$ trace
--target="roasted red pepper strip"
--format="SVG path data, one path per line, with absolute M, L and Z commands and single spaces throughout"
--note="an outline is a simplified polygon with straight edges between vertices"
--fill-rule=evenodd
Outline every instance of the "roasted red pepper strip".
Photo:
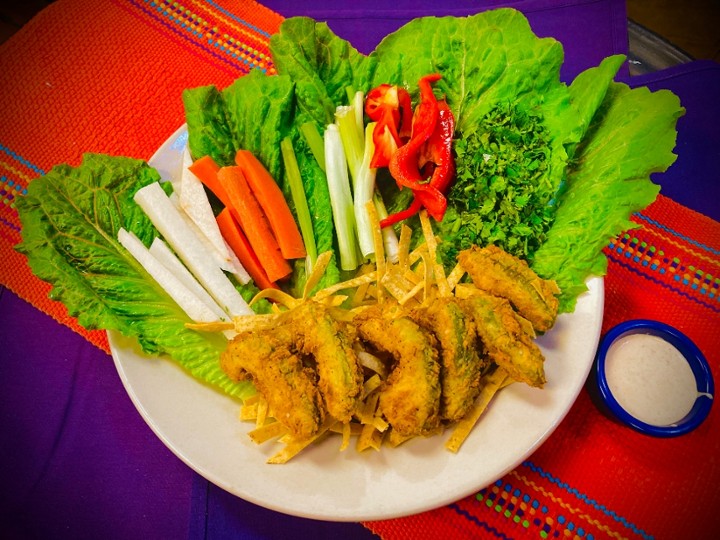
M 410 139 L 412 131 L 412 125 L 413 115 L 411 98 L 408 92 L 402 88 L 398 88 L 398 99 L 400 110 L 400 122 L 398 130 L 398 135 L 403 145 Z
M 438 118 L 438 103 L 433 93 L 431 84 L 442 77 L 438 74 L 432 74 L 421 78 L 418 84 L 420 91 L 421 100 L 414 113 L 412 127 L 412 134 L 410 140 L 393 153 L 388 166 L 391 174 L 400 188 L 409 187 L 414 190 L 428 190 L 432 188 L 426 183 L 422 183 L 426 180 L 420 172 L 418 163 L 421 149 L 433 132 Z
M 386 117 L 382 117 L 377 122 L 373 130 L 373 143 L 375 148 L 373 156 L 370 163 L 370 168 L 377 168 L 387 166 L 393 154 L 397 151 L 398 145 L 397 138 L 397 134 L 392 126 L 392 123 L 387 121 Z
M 414 198 L 412 202 L 408 208 L 390 215 L 380 221 L 380 227 L 383 228 L 394 225 L 417 214 L 422 208 L 422 204 L 418 198 Z
M 410 96 L 406 90 L 386 83 L 371 90 L 366 97 L 365 111 L 371 119 L 376 122 L 373 132 L 373 140 L 375 147 L 375 152 L 369 166 L 375 168 L 387 166 L 392 155 L 409 137 L 412 120 L 412 113 Z
M 429 183 L 433 187 L 444 195 L 447 191 L 455 173 L 455 165 L 452 153 L 452 143 L 455 126 L 454 117 L 447 103 L 443 100 L 438 103 L 438 120 L 436 128 L 426 144 L 422 158 L 435 165 Z M 447 207 L 447 202 L 444 197 L 440 202 L 434 197 L 430 197 L 429 191 L 416 191 L 415 195 L 426 208 L 431 216 L 439 221 L 443 218 Z
M 410 217 L 424 207 L 433 218 L 439 221 L 443 219 L 447 206 L 447 201 L 444 195 L 449 187 L 455 173 L 455 166 L 452 151 L 452 142 L 455 126 L 454 117 L 445 100 L 438 102 L 438 119 L 434 130 L 422 149 L 419 158 L 419 166 L 430 178 L 428 184 L 430 188 L 422 190 L 418 189 L 413 189 L 414 199 L 408 209 L 393 214 L 380 221 L 381 228 L 392 225 Z

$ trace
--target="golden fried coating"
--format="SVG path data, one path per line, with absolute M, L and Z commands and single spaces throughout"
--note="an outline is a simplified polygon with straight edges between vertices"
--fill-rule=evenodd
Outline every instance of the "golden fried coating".
M 220 360 L 221 369 L 232 379 L 239 380 L 250 379 L 267 401 L 274 417 L 286 427 L 296 438 L 308 438 L 315 434 L 324 420 L 325 415 L 321 396 L 315 382 L 315 376 L 312 370 L 303 366 L 302 359 L 292 351 L 293 335 L 286 329 L 281 328 L 265 331 L 241 333 L 234 338 L 222 354 Z
M 395 360 L 395 364 L 385 383 L 380 396 L 380 409 L 394 430 L 399 434 L 405 436 L 428 435 L 436 431 L 440 424 L 439 410 L 441 389 L 439 379 L 440 366 L 433 336 L 425 331 L 408 317 L 391 318 L 384 315 L 381 306 L 377 306 L 360 313 L 355 319 L 360 337 L 372 346 L 393 356 Z
M 544 365 L 544 358 L 541 351 L 529 335 L 524 331 L 516 313 L 507 299 L 492 296 L 480 290 L 461 301 L 461 306 L 470 317 L 474 319 L 478 334 L 492 360 L 506 371 L 510 377 L 536 387 L 541 387 L 545 384 Z
M 441 389 L 440 415 L 445 420 L 452 422 L 458 421 L 468 412 L 479 392 L 479 383 L 482 371 L 486 363 L 479 354 L 477 332 L 473 320 L 465 314 L 454 297 L 437 298 L 430 306 L 413 309 L 408 315 L 424 329 L 434 334 L 439 345 L 441 369 L 440 373 Z
M 555 322 L 559 304 L 558 297 L 559 289 L 554 281 L 542 279 L 530 268 L 526 262 L 507 253 L 494 245 L 490 245 L 483 248 L 475 247 L 459 252 L 458 259 L 463 268 L 467 271 L 476 287 L 493 295 L 507 298 L 521 315 L 531 322 L 534 328 L 542 333 L 549 330 Z
M 318 382 L 327 410 L 331 416 L 343 422 L 349 422 L 357 408 L 363 385 L 363 370 L 352 345 L 355 338 L 354 330 L 348 325 L 335 320 L 324 306 L 315 302 L 307 302 L 288 312 L 282 321 L 289 325 L 298 349 L 314 358 L 317 365 Z

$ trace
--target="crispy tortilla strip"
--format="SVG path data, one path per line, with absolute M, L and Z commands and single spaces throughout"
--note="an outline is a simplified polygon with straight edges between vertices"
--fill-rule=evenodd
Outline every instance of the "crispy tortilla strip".
M 252 441 L 257 444 L 261 444 L 269 440 L 283 436 L 288 433 L 288 428 L 278 421 L 263 425 L 252 430 L 248 434 Z
M 341 429 L 342 438 L 341 445 L 339 449 L 341 452 L 346 450 L 349 446 L 350 439 L 351 435 L 351 426 L 350 422 L 342 423 L 342 431 Z
M 371 283 L 377 279 L 377 275 L 376 272 L 371 272 L 349 280 L 335 284 L 324 289 L 315 294 L 313 298 L 318 301 L 334 294 L 342 290 L 355 288 L 363 284 L 367 284 Z
M 269 414 L 269 406 L 266 400 L 263 399 L 258 402 L 257 408 L 256 425 L 261 426 L 265 425 L 268 420 Z
M 446 297 L 451 295 L 451 289 L 448 284 L 443 266 L 437 262 L 437 241 L 433 232 L 431 223 L 426 210 L 420 211 L 420 218 L 422 229 L 428 249 L 429 258 L 426 262 L 431 264 L 438 293 L 440 297 Z
M 414 282 L 410 281 L 399 271 L 394 267 L 390 267 L 383 277 L 381 283 L 382 287 L 394 298 L 399 301 L 407 296 L 409 292 L 413 290 L 415 286 Z
M 459 283 L 462 278 L 465 274 L 464 268 L 458 263 L 453 269 L 447 277 L 447 282 L 449 287 L 452 292 L 456 287 Z
M 363 391 L 362 395 L 364 399 L 381 386 L 383 380 L 380 375 L 385 376 L 376 369 L 383 369 L 383 374 L 386 370 L 384 365 L 378 360 L 376 356 L 368 353 L 364 353 L 363 356 L 367 355 L 368 357 L 373 358 L 381 365 L 379 366 L 373 366 L 373 370 L 377 372 L 363 384 Z M 360 353 L 357 354 L 360 356 Z
M 303 301 L 294 297 L 278 289 L 268 288 L 260 291 L 252 298 L 249 304 L 251 306 L 259 300 L 262 299 L 267 299 L 272 300 L 290 309 L 294 308 Z
M 245 404 L 240 408 L 240 412 L 239 416 L 241 420 L 246 421 L 254 421 L 258 418 L 259 402 L 255 402 L 250 404 Z
M 417 300 L 417 296 L 420 292 L 425 290 L 426 285 L 424 281 L 420 281 L 402 297 L 398 300 L 399 304 L 404 306 L 413 299 Z
M 351 436 L 359 436 L 362 430 L 363 425 L 356 422 L 345 423 L 337 422 L 330 427 L 328 431 L 332 433 L 340 434 L 341 435 L 345 432 L 346 428 L 350 430 L 349 431 Z
M 378 300 L 380 303 L 383 299 L 383 290 L 380 285 L 385 275 L 387 265 L 386 262 L 382 232 L 379 223 L 379 218 L 373 201 L 368 201 L 365 206 L 373 232 L 373 241 L 375 252 L 375 260 L 378 288 Z
M 279 452 L 267 460 L 267 464 L 284 464 L 327 433 L 331 426 L 338 421 L 328 417 L 315 435 L 311 437 L 303 439 L 295 439 L 286 435 L 282 438 L 287 442 L 285 447 Z
M 385 431 L 387 424 L 379 417 L 378 410 L 378 402 L 380 394 L 376 392 L 370 395 L 366 401 L 360 415 L 363 428 L 357 442 L 356 447 L 357 451 L 362 452 L 371 448 L 378 450 L 380 446 L 378 440 L 374 434 L 379 431 Z M 385 429 L 379 429 L 375 419 L 382 421 L 379 425 Z
M 411 229 L 403 223 L 401 227 L 401 231 L 398 249 L 398 265 L 403 271 L 409 267 L 409 261 L 410 245 L 412 233 Z
M 312 269 L 310 274 L 307 279 L 304 287 L 302 300 L 306 300 L 309 296 L 310 292 L 315 288 L 324 274 L 331 259 L 332 255 L 332 251 L 326 251 L 319 255 L 316 260 L 314 267 Z
M 495 395 L 507 383 L 508 375 L 502 368 L 498 368 L 480 381 L 482 386 L 476 402 L 466 416 L 456 424 L 450 437 L 445 444 L 446 449 L 455 453 L 459 450 Z
M 351 300 L 352 306 L 358 306 L 364 303 L 366 299 L 368 293 L 369 287 L 369 283 L 365 283 L 358 286 Z
M 260 315 L 247 315 L 235 317 L 233 321 L 234 328 L 236 332 L 241 333 L 252 331 L 259 331 L 274 327 L 277 322 L 277 314 L 264 314 Z
M 235 327 L 233 321 L 217 321 L 213 322 L 184 323 L 186 328 L 198 331 L 215 333 L 216 332 L 221 332 L 229 330 L 233 330 Z

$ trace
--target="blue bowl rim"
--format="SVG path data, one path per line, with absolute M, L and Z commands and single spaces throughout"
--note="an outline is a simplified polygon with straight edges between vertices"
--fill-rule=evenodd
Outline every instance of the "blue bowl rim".
M 608 331 L 602 339 L 596 357 L 595 367 L 597 382 L 601 396 L 610 411 L 616 418 L 639 432 L 658 437 L 673 437 L 685 434 L 697 428 L 708 416 L 714 400 L 714 383 L 709 364 L 700 350 L 687 336 L 674 327 L 658 321 L 643 319 L 637 319 L 620 323 Z M 699 395 L 688 415 L 676 424 L 668 426 L 657 426 L 643 422 L 626 411 L 615 398 L 609 388 L 605 374 L 605 362 L 608 349 L 621 337 L 639 333 L 655 335 L 667 341 L 680 351 L 689 363 L 696 380 Z

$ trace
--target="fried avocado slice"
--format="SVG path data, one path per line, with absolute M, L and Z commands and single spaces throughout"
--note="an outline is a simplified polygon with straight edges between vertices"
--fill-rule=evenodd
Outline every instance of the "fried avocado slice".
M 440 422 L 439 412 L 441 389 L 439 379 L 440 366 L 438 362 L 438 353 L 434 343 L 435 339 L 408 317 L 386 318 L 380 306 L 371 308 L 361 313 L 355 318 L 360 338 L 375 348 L 391 355 L 394 360 L 394 364 L 379 398 L 380 409 L 394 430 L 400 435 L 407 437 L 432 434 L 439 428 Z
M 433 333 L 439 344 L 441 370 L 440 371 L 441 392 L 440 417 L 453 423 L 464 417 L 472 405 L 479 392 L 479 382 L 483 369 L 487 363 L 479 354 L 477 333 L 474 322 L 460 307 L 455 297 L 437 298 L 431 305 L 413 310 L 407 315 L 428 331 Z
M 525 261 L 511 255 L 494 245 L 490 245 L 483 248 L 474 247 L 462 251 L 457 255 L 461 265 L 468 273 L 476 287 L 492 295 L 508 299 L 518 312 L 531 323 L 537 331 L 544 332 L 552 327 L 557 316 L 559 301 L 556 295 L 560 292 L 555 281 L 541 279 L 528 265 Z
M 293 336 L 287 329 L 280 327 L 271 331 L 249 332 L 239 334 L 230 341 L 227 348 L 220 357 L 221 368 L 232 380 L 243 380 L 250 379 L 267 401 L 272 415 L 287 428 L 292 435 L 302 439 L 310 437 L 317 432 L 325 417 L 323 401 L 315 381 L 315 374 L 311 369 L 304 366 L 301 358 L 293 350 Z
M 314 357 L 317 368 L 319 387 L 329 414 L 341 422 L 349 422 L 357 409 L 362 392 L 363 380 L 362 367 L 352 346 L 355 337 L 353 329 L 348 325 L 334 319 L 323 305 L 315 302 L 307 302 L 289 311 L 283 320 L 289 324 L 294 335 L 296 346 L 304 353 Z
M 520 320 L 507 299 L 492 296 L 481 291 L 475 293 L 460 301 L 464 310 L 475 322 L 478 334 L 490 358 L 507 372 L 510 377 L 534 387 L 541 387 L 545 384 L 544 365 L 544 358 L 541 351 L 528 333 L 524 331 Z

